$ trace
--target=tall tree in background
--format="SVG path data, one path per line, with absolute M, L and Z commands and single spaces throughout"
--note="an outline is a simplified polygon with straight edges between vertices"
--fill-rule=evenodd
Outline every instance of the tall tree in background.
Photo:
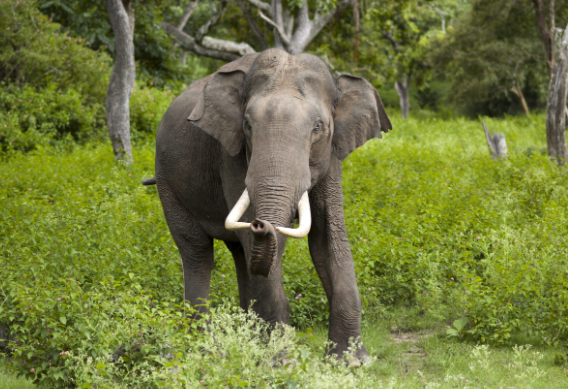
M 369 72 L 376 72 L 377 64 L 381 64 L 383 75 L 392 82 L 399 97 L 399 101 L 403 118 L 407 118 L 410 110 L 410 103 L 411 83 L 420 88 L 424 83 L 431 67 L 425 57 L 430 50 L 432 37 L 438 34 L 445 34 L 447 24 L 451 25 L 453 19 L 463 7 L 463 1 L 457 0 L 402 0 L 396 1 L 376 0 L 368 3 L 361 32 L 362 40 L 365 44 L 365 53 L 361 53 L 360 69 L 365 69 Z
M 568 159 L 568 151 L 566 139 L 566 117 L 568 113 L 566 106 L 568 87 L 568 25 L 564 31 L 560 47 L 558 60 L 553 62 L 548 95 L 546 118 L 547 143 L 549 156 L 556 159 L 559 165 L 565 164 Z
M 311 10 L 307 0 L 283 3 L 282 0 L 273 0 L 269 3 L 259 0 L 238 0 L 237 2 L 244 11 L 249 24 L 261 46 L 266 48 L 266 40 L 259 31 L 257 20 L 266 23 L 272 27 L 274 32 L 274 46 L 283 48 L 292 54 L 303 52 L 309 44 L 319 33 L 335 14 L 353 4 L 353 0 L 339 0 L 335 2 L 320 0 L 313 2 Z M 232 61 L 245 54 L 256 52 L 248 43 L 216 38 L 210 36 L 211 29 L 220 22 L 225 9 L 230 5 L 228 1 L 222 0 L 217 3 L 210 2 L 212 10 L 210 19 L 200 26 L 195 35 L 188 34 L 184 29 L 186 20 L 182 19 L 177 27 L 167 22 L 161 22 L 162 28 L 176 39 L 177 43 L 185 50 L 199 55 L 226 61 Z M 258 16 L 255 18 L 251 15 L 250 8 L 255 9 Z M 188 9 L 193 5 L 189 4 Z
M 566 140 L 566 115 L 568 115 L 568 110 L 566 106 L 568 74 L 567 61 L 568 51 L 568 25 L 564 33 L 564 37 L 561 41 L 558 62 L 556 59 L 556 47 L 555 36 L 556 30 L 555 23 L 556 15 L 555 0 L 550 0 L 548 10 L 548 18 L 547 18 L 545 5 L 543 0 L 533 0 L 536 16 L 537 26 L 546 54 L 546 63 L 548 68 L 550 79 L 548 94 L 546 114 L 546 128 L 548 152 L 549 156 L 556 159 L 559 164 L 564 164 L 568 157 L 568 152 Z
M 448 93 L 449 100 L 464 108 L 471 116 L 513 114 L 521 108 L 528 115 L 530 107 L 543 109 L 546 101 L 547 69 L 541 55 L 541 44 L 538 33 L 534 26 L 534 12 L 532 4 L 528 1 L 520 2 L 516 0 L 473 0 L 469 11 L 440 39 L 436 43 L 428 56 L 439 78 L 447 78 L 450 82 Z
M 134 11 L 132 5 L 132 0 L 106 0 L 106 4 L 108 13 L 114 33 L 116 54 L 115 61 L 109 84 L 106 100 L 107 121 L 114 154 L 116 159 L 123 160 L 128 164 L 133 161 L 130 137 L 130 114 L 129 105 L 135 79 L 135 69 L 133 36 L 134 30 Z

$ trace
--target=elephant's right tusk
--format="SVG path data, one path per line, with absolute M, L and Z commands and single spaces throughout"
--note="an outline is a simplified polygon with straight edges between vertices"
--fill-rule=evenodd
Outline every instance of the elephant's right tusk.
M 242 217 L 245 212 L 250 204 L 250 199 L 246 188 L 243 193 L 227 217 L 225 221 L 225 228 L 230 231 L 246 229 L 250 228 L 250 223 L 239 222 L 238 220 Z
M 302 196 L 298 204 L 299 224 L 298 228 L 294 229 L 293 228 L 277 227 L 276 231 L 286 236 L 294 238 L 302 238 L 308 235 L 311 228 L 312 219 L 311 218 L 311 212 L 308 194 L 307 190 Z

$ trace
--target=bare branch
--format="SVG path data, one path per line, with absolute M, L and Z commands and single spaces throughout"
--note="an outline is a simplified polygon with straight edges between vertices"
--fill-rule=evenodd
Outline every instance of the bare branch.
M 269 17 L 273 17 L 273 13 L 272 6 L 269 4 L 259 0 L 247 0 L 250 4 L 263 11 L 269 15 Z
M 280 27 L 273 21 L 263 14 L 261 10 L 259 8 L 259 13 L 260 17 L 275 28 L 276 28 L 280 36 L 286 45 L 289 45 L 290 41 L 290 39 Z
M 227 5 L 227 0 L 222 0 L 219 5 L 219 9 L 215 9 L 213 3 L 211 3 L 212 11 L 212 16 L 210 20 L 199 28 L 197 33 L 194 38 L 196 42 L 201 43 L 202 39 L 208 34 L 211 28 L 217 24 L 220 20 L 222 16 Z
M 541 38 L 544 45 L 547 57 L 547 63 L 550 75 L 552 75 L 552 71 L 554 67 L 555 56 L 554 49 L 554 39 L 553 34 L 547 25 L 546 20 L 546 13 L 544 7 L 543 0 L 533 0 L 534 5 L 536 14 L 537 25 Z M 552 3 L 551 12 L 555 11 L 554 10 L 553 5 Z M 550 17 L 554 19 L 554 14 L 550 15 Z
M 229 52 L 234 52 L 239 54 L 242 56 L 248 54 L 254 53 L 256 52 L 251 46 L 244 42 L 239 42 L 241 43 L 231 41 L 221 40 L 207 36 L 202 39 L 202 44 L 205 48 Z
M 288 36 L 292 36 L 293 31 L 294 19 L 294 15 L 292 15 L 289 8 L 286 8 L 283 16 L 284 20 L 284 30 L 286 35 Z
M 186 24 L 194 10 L 198 4 L 199 0 L 195 0 L 190 2 L 183 15 L 177 28 L 182 31 Z
M 282 15 L 282 0 L 271 0 L 271 4 L 273 12 L 272 18 L 277 26 L 273 29 L 274 37 L 275 47 L 283 49 L 282 41 L 283 41 L 282 33 L 284 29 Z
M 288 48 L 290 53 L 293 54 L 299 53 L 303 51 L 309 42 L 308 39 L 311 31 L 312 23 L 309 18 L 307 1 L 303 6 L 298 9 L 296 17 L 297 26 L 296 30 L 291 38 L 291 42 Z
M 358 61 L 359 45 L 359 30 L 360 26 L 359 19 L 359 12 L 358 1 L 356 0 L 352 3 L 354 3 L 353 7 L 353 11 L 355 26 L 355 31 L 354 52 L 354 61 Z
M 265 38 L 253 17 L 251 11 L 247 8 L 246 3 L 242 0 L 237 0 L 238 5 L 242 10 L 253 32 L 261 46 L 263 50 L 267 49 L 268 45 Z
M 392 35 L 388 32 L 383 32 L 383 37 L 386 39 L 390 41 L 393 46 L 394 50 L 398 52 L 399 50 L 399 45 L 393 35 Z
M 302 8 L 298 9 L 297 16 L 296 14 L 297 27 L 295 32 L 291 39 L 289 50 L 290 53 L 297 53 L 302 52 L 313 39 L 318 35 L 321 30 L 331 19 L 336 13 L 353 4 L 353 0 L 343 0 L 337 4 L 335 9 L 323 15 L 316 12 L 313 20 L 309 20 L 307 1 Z
M 190 51 L 196 54 L 229 62 L 233 61 L 241 57 L 240 56 L 231 52 L 227 52 L 209 48 L 207 48 L 197 43 L 194 38 L 170 24 L 165 22 L 161 22 L 160 25 L 164 30 L 167 33 L 174 36 L 179 45 L 185 50 Z

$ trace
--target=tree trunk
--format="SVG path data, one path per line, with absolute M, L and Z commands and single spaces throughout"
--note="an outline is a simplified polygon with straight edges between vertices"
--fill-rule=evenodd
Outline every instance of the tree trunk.
M 353 3 L 353 10 L 354 18 L 355 30 L 354 51 L 354 61 L 356 62 L 358 61 L 359 49 L 359 32 L 360 26 L 359 19 L 359 15 L 358 0 L 354 0 Z
M 409 96 L 410 90 L 410 79 L 408 78 L 403 81 L 395 81 L 395 88 L 399 96 L 400 104 L 403 118 L 408 118 L 410 106 Z
M 548 153 L 551 158 L 556 158 L 558 165 L 563 165 L 568 158 L 568 153 L 565 130 L 566 130 L 566 105 L 568 86 L 568 25 L 564 32 L 561 44 L 558 60 L 554 62 L 554 67 L 552 71 L 548 94 L 546 117 L 546 126 Z
M 555 59 L 554 41 L 555 15 L 554 0 L 550 2 L 549 14 L 550 28 L 547 24 L 545 7 L 543 0 L 533 0 L 535 8 L 537 25 L 545 50 L 547 63 L 549 74 L 552 77 Z
M 114 33 L 116 57 L 107 93 L 106 103 L 107 119 L 114 155 L 117 160 L 124 160 L 128 164 L 133 162 L 130 138 L 130 121 L 129 104 L 135 80 L 135 67 L 133 38 L 134 24 L 134 12 L 132 6 L 132 0 L 106 0 L 106 6 Z
M 282 9 L 282 5 L 281 0 L 271 0 L 271 4 L 274 22 L 279 26 L 283 26 Z M 273 28 L 274 40 L 274 47 L 284 49 L 283 43 L 282 43 L 280 35 L 277 28 L 275 27 Z

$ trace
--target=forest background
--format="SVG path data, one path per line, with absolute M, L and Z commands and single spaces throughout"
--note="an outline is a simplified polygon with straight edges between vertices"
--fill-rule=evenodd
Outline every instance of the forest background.
M 333 15 L 304 50 L 322 57 L 336 74 L 345 72 L 365 77 L 377 88 L 386 106 L 401 109 L 405 117 L 405 103 L 416 117 L 501 116 L 545 111 L 548 87 L 547 52 L 537 25 L 536 3 L 543 1 L 490 0 L 446 0 L 356 1 L 339 10 L 341 1 L 323 0 L 309 3 L 310 11 Z M 31 150 L 38 144 L 45 144 L 64 139 L 82 141 L 107 134 L 104 103 L 115 52 L 113 32 L 104 2 L 40 0 L 2 3 L 0 75 L 3 88 L 0 121 L 8 121 L 0 138 L 2 150 Z M 161 100 L 166 106 L 171 97 L 161 98 L 163 92 L 177 95 L 192 82 L 218 69 L 227 60 L 237 58 L 239 54 L 206 49 L 195 42 L 236 42 L 240 53 L 263 50 L 276 44 L 272 26 L 260 14 L 256 1 L 154 1 L 132 2 L 135 14 L 134 43 L 136 67 L 136 85 L 131 110 L 133 135 L 155 131 L 160 115 L 157 111 L 152 120 L 149 108 L 142 112 L 145 99 Z M 568 6 L 562 1 L 552 2 L 555 16 L 553 24 L 545 11 L 543 17 L 556 41 L 568 20 Z M 184 34 L 195 41 L 189 46 L 167 28 L 182 25 Z M 284 1 L 286 13 L 293 13 L 302 1 Z M 37 102 L 40 97 L 43 102 L 39 113 L 29 111 Z M 184 13 L 193 5 L 191 16 L 184 19 Z
M 549 84 L 550 45 L 557 45 L 568 20 L 568 1 L 491 0 L 307 1 L 307 8 L 313 24 L 331 15 L 303 49 L 322 57 L 334 74 L 349 73 L 365 77 L 378 89 L 395 129 L 380 142 L 370 142 L 343 163 L 346 218 L 364 306 L 364 337 L 376 364 L 370 370 L 348 371 L 320 360 L 329 305 L 311 264 L 305 241 L 289 242 L 283 262 L 293 325 L 303 332 L 284 336 L 282 344 L 269 348 L 256 344 L 260 324 L 222 304 L 237 305 L 236 279 L 229 253 L 217 242 L 211 295 L 226 344 L 208 335 L 186 330 L 196 327 L 183 303 L 180 258 L 165 225 L 155 187 L 141 187 L 139 179 L 153 176 L 154 137 L 161 117 L 172 100 L 188 85 L 244 53 L 290 43 L 277 41 L 269 9 L 257 1 L 133 1 L 136 81 L 130 102 L 130 126 L 134 163 L 128 166 L 113 159 L 104 103 L 116 56 L 114 35 L 104 1 L 0 0 L 0 201 L 0 333 L 7 366 L 40 386 L 139 387 L 195 385 L 317 387 L 389 386 L 408 387 L 467 385 L 480 386 L 550 387 L 566 378 L 568 335 L 568 219 L 566 170 L 546 157 L 545 111 Z M 425 330 L 438 334 L 435 343 L 418 346 L 439 359 L 423 361 L 419 368 L 374 339 L 370 328 L 382 328 L 385 340 L 390 332 Z M 509 157 L 503 160 L 490 159 L 479 119 L 507 137 Z M 505 347 L 528 343 L 549 351 L 543 363 L 539 352 L 516 348 L 496 364 L 485 347 Z M 278 370 L 258 362 L 285 352 L 295 355 L 295 368 Z M 282 1 L 284 21 L 306 4 L 300 0 Z M 474 359 L 458 359 L 470 351 Z M 283 33 L 291 40 L 291 28 Z

